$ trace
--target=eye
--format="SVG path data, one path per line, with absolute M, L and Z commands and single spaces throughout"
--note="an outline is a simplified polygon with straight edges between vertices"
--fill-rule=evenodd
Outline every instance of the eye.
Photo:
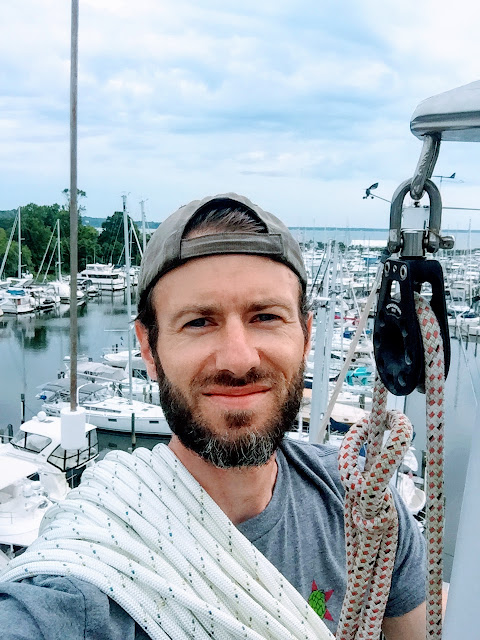
M 263 323 L 266 322 L 270 322 L 281 319 L 278 315 L 277 315 L 269 313 L 262 313 L 256 315 L 253 320 L 259 322 Z
M 198 328 L 203 328 L 209 325 L 210 321 L 209 322 L 208 318 L 200 317 L 190 321 L 183 326 L 187 327 Z

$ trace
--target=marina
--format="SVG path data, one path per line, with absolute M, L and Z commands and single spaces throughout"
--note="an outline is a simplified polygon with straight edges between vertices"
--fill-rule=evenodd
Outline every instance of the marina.
M 56 0 L 47 7 L 9 8 L 4 48 L 3 183 L 0 219 L 0 561 L 2 613 L 8 637 L 52 637 L 64 628 L 78 640 L 93 630 L 106 637 L 318 639 L 442 640 L 477 637 L 476 607 L 480 564 L 480 465 L 480 230 L 475 145 L 480 139 L 480 81 L 471 78 L 478 39 L 472 9 L 398 5 L 393 13 L 376 7 L 276 6 L 219 7 L 172 3 L 108 6 L 71 0 L 71 14 Z M 407 121 L 420 157 L 406 137 Z M 102 620 L 91 617 L 103 601 Z M 138 296 L 140 325 L 134 328 Z
M 147 378 L 137 348 L 132 350 L 134 407 L 129 401 L 127 332 L 132 323 L 128 317 L 126 291 L 103 291 L 78 308 L 79 342 L 79 400 L 87 409 L 87 419 L 97 427 L 99 451 L 119 448 L 129 451 L 133 446 L 152 446 L 169 440 L 169 429 L 158 406 L 158 392 Z M 476 393 L 480 387 L 479 319 L 476 287 L 480 281 L 480 262 L 477 250 L 472 250 L 466 258 L 458 255 L 441 258 L 447 279 L 454 272 L 456 280 L 451 282 L 450 318 L 452 364 L 446 387 L 446 404 L 447 420 L 445 471 L 446 485 L 445 580 L 449 578 L 454 555 L 459 515 L 476 407 Z M 1 393 L 0 399 L 1 431 L 17 434 L 23 419 L 29 420 L 42 410 L 57 417 L 62 406 L 67 406 L 69 366 L 68 358 L 69 306 L 57 303 L 49 310 L 23 314 L 6 314 L 0 318 L 0 360 L 3 364 L 0 374 Z M 337 380 L 378 262 L 379 252 L 354 249 L 338 254 L 330 242 L 326 250 L 313 250 L 307 240 L 304 245 L 306 263 L 310 265 L 313 308 L 322 293 L 330 303 L 332 323 L 323 339 L 328 342 L 330 367 L 324 367 L 329 379 L 325 381 L 322 414 Z M 371 335 L 373 323 L 370 319 L 364 336 L 357 349 L 331 416 L 329 434 L 332 444 L 342 441 L 342 431 L 368 411 L 371 405 L 374 369 Z M 406 411 L 413 423 L 415 432 L 416 477 L 423 478 L 425 459 L 424 396 L 415 392 L 407 398 Z M 312 392 L 311 385 L 318 339 L 315 333 L 305 379 L 304 404 L 296 435 L 307 439 L 311 412 Z M 421 504 L 421 483 L 413 484 L 406 471 L 396 483 L 404 483 L 412 498 Z M 133 440 L 131 414 L 137 411 Z M 151 400 L 157 403 L 157 410 L 146 403 Z M 328 284 L 327 272 L 336 278 Z M 421 522 L 421 508 L 411 510 L 418 514 Z M 135 288 L 130 296 L 135 307 Z M 394 405 L 400 399 L 391 396 Z M 322 310 L 317 306 L 317 316 Z M 333 265 L 335 255 L 338 263 Z

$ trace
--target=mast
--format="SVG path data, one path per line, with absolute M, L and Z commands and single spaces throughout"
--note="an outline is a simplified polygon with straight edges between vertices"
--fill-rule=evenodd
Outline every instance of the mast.
M 22 241 L 21 234 L 21 207 L 18 207 L 18 278 L 21 279 L 22 275 L 22 254 L 21 239 Z
M 127 331 L 128 367 L 129 385 L 129 402 L 132 403 L 132 351 L 133 348 L 131 330 L 130 324 L 132 315 L 131 304 L 131 289 L 130 270 L 131 266 L 130 262 L 129 236 L 128 219 L 126 203 L 127 196 L 122 194 L 123 204 L 124 238 L 125 248 L 126 291 L 127 305 L 127 316 L 128 320 Z
M 3 258 L 2 263 L 0 267 L 0 280 L 1 280 L 3 276 L 4 270 L 8 256 L 9 251 L 11 246 L 18 221 L 18 211 L 12 227 L 12 229 L 10 235 Z
M 472 262 L 471 239 L 471 218 L 469 218 L 468 237 L 468 285 L 469 305 L 470 309 L 472 306 L 472 287 L 471 278 Z
M 61 268 L 61 258 L 60 237 L 60 219 L 58 219 L 57 222 L 57 244 L 58 266 L 58 279 L 60 283 L 62 279 Z
M 77 366 L 78 332 L 77 283 L 78 261 L 78 223 L 77 200 L 77 98 L 78 76 L 78 26 L 79 0 L 72 0 L 71 7 L 71 58 L 70 81 L 70 366 L 70 406 L 61 409 L 61 446 L 66 450 L 82 448 L 85 444 L 86 409 L 77 405 Z
M 146 225 L 145 216 L 144 205 L 145 201 L 141 199 L 140 204 L 141 208 L 142 224 L 142 237 L 143 253 L 145 253 L 146 245 Z

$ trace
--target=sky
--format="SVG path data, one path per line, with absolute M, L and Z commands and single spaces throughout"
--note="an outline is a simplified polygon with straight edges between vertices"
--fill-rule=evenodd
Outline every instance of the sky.
M 127 194 L 130 214 L 138 220 L 143 199 L 147 220 L 160 221 L 182 204 L 209 195 L 234 191 L 245 195 L 292 226 L 389 227 L 389 204 L 379 199 L 363 199 L 366 187 L 378 181 L 377 195 L 389 200 L 399 183 L 413 175 L 423 144 L 408 129 L 412 113 L 423 99 L 479 79 L 480 41 L 478 31 L 480 4 L 467 0 L 255 0 L 174 0 L 80 0 L 78 116 L 78 186 L 87 193 L 85 215 L 103 218 L 122 208 L 122 194 Z M 69 184 L 70 0 L 20 0 L 0 3 L 0 211 L 31 203 L 43 204 L 64 203 L 62 192 Z M 434 174 L 457 177 L 441 181 L 444 206 L 480 207 L 480 144 L 469 143 L 443 143 Z M 480 212 L 443 211 L 442 228 L 480 228 Z

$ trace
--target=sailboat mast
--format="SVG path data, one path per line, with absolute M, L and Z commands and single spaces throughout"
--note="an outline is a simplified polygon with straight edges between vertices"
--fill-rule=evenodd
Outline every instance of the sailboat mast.
M 122 194 L 123 204 L 124 238 L 125 248 L 126 291 L 127 305 L 127 316 L 128 320 L 127 333 L 128 365 L 129 387 L 129 400 L 131 404 L 133 398 L 132 393 L 132 348 L 133 350 L 131 328 L 130 326 L 132 314 L 131 303 L 131 286 L 130 271 L 131 267 L 130 260 L 129 235 L 128 220 L 126 202 L 127 196 Z
M 22 258 L 21 235 L 21 207 L 18 207 L 18 278 L 21 279 L 22 275 Z
M 141 200 L 140 203 L 141 208 L 142 224 L 142 236 L 143 254 L 145 253 L 146 245 L 146 224 L 145 219 L 144 204 L 145 200 Z
M 60 283 L 62 279 L 61 266 L 61 257 L 60 236 L 60 219 L 58 219 L 57 222 L 57 244 L 58 266 L 58 279 Z

